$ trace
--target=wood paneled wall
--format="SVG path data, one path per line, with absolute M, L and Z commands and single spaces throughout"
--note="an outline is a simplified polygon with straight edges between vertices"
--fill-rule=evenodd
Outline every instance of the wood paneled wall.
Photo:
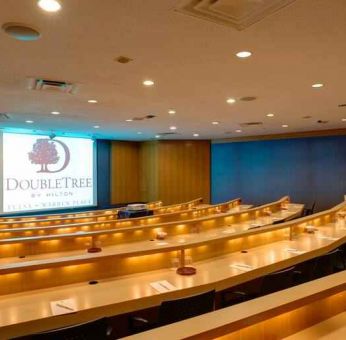
M 209 202 L 210 198 L 210 141 L 154 141 L 152 142 L 112 142 L 111 169 L 111 196 L 113 204 L 134 201 L 151 201 L 162 200 L 164 204 L 172 204 L 191 200 L 198 197 L 203 197 L 205 202 Z
M 140 159 L 140 163 L 139 174 L 140 179 L 139 183 L 140 187 L 140 200 L 150 202 L 161 200 L 158 196 L 158 187 L 159 183 L 158 178 L 158 165 L 157 161 L 158 157 L 158 142 L 143 142 L 140 146 L 140 153 L 139 155 Z
M 191 200 L 198 197 L 203 197 L 204 202 L 209 202 L 210 196 L 210 141 L 161 141 L 158 145 L 158 184 L 157 188 L 158 192 L 158 198 L 162 200 L 165 204 L 172 204 Z
M 139 183 L 139 173 L 140 161 L 139 156 L 140 144 L 136 142 L 117 142 L 112 142 L 111 149 L 111 203 L 113 204 L 131 202 L 140 201 Z

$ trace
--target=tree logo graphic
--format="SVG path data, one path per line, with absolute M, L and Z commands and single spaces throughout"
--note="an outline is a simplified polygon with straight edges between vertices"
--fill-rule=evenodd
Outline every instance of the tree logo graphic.
M 41 166 L 41 169 L 36 172 L 40 173 L 56 173 L 64 170 L 68 165 L 70 161 L 70 153 L 69 149 L 66 144 L 58 140 L 52 140 L 45 138 L 37 139 L 33 146 L 32 151 L 28 153 L 28 157 L 32 164 L 36 164 Z M 63 148 L 65 155 L 65 159 L 63 165 L 58 169 L 53 171 L 48 169 L 48 165 L 53 165 L 58 163 L 60 159 L 56 146 L 57 143 Z

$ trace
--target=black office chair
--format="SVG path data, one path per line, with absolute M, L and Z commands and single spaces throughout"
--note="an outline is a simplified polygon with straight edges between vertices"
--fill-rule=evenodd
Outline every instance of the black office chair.
M 293 286 L 293 278 L 295 267 L 293 266 L 273 273 L 267 274 L 263 279 L 261 287 L 260 294 L 261 296 L 276 292 L 282 290 L 289 288 Z
M 114 336 L 112 334 L 112 328 L 108 325 L 107 318 L 104 318 L 85 323 L 63 328 L 53 330 L 49 331 L 26 336 L 13 339 L 11 340 L 97 340 L 107 340 L 114 339 Z
M 313 270 L 312 279 L 316 279 L 320 278 L 324 276 L 330 275 L 340 270 L 346 269 L 345 268 L 345 264 L 343 258 L 343 254 L 341 249 L 338 248 L 336 249 L 316 258 L 316 261 L 315 261 Z
M 304 283 L 305 283 L 314 279 L 314 270 L 316 261 L 316 257 L 312 259 L 308 260 L 300 263 L 296 265 L 294 272 L 294 278 L 293 276 L 294 285 L 298 285 Z
M 341 246 L 339 248 L 341 252 L 341 256 L 343 261 L 343 268 L 346 269 L 346 243 Z
M 215 302 L 215 289 L 202 294 L 174 300 L 164 301 L 161 304 L 159 308 L 158 318 L 157 322 L 150 322 L 143 318 L 135 316 L 130 317 L 129 324 L 131 333 L 136 333 L 165 325 L 176 322 L 196 316 L 213 311 Z
M 314 212 L 316 204 L 316 201 L 314 201 L 310 207 L 305 206 L 303 210 L 302 217 L 312 215 Z
M 294 271 L 295 267 L 290 267 L 285 269 L 275 272 L 268 274 L 261 278 L 261 281 L 258 285 L 257 291 L 250 292 L 245 290 L 240 289 L 222 292 L 221 301 L 222 307 L 226 307 L 250 300 L 258 297 L 279 291 L 285 289 L 289 288 L 293 286 L 293 279 Z

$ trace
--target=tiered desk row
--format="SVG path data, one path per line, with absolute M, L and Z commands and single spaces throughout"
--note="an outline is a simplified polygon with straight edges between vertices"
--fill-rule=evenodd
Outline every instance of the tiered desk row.
M 39 234 L 35 236 L 23 236 L 23 229 L 27 228 L 0 229 L 0 234 L 4 234 L 0 241 L 0 273 L 4 279 L 0 283 L 0 294 L 6 294 L 25 290 L 41 288 L 56 285 L 110 277 L 152 269 L 156 269 L 170 266 L 172 257 L 169 253 L 173 244 L 168 247 L 164 247 L 169 243 L 156 240 L 159 233 L 166 232 L 173 241 L 176 237 L 191 230 L 197 233 L 199 226 L 195 226 L 197 220 L 211 225 L 224 224 L 223 219 L 237 212 L 245 211 L 249 206 L 240 205 L 241 201 L 237 199 L 221 204 L 184 211 L 180 213 L 170 213 L 156 217 L 160 220 L 170 219 L 172 214 L 176 217 L 177 221 L 152 224 L 158 220 L 149 217 L 109 222 L 101 225 L 101 230 L 91 231 L 76 230 L 76 232 L 60 233 L 49 235 L 40 235 L 41 231 L 47 232 L 47 227 L 30 227 L 30 231 L 25 230 L 24 233 Z M 147 265 L 143 263 L 145 256 L 135 265 L 126 265 L 135 256 L 164 252 L 162 259 L 158 260 L 157 256 L 152 256 Z M 102 246 L 100 253 L 92 253 L 86 252 L 92 242 Z M 65 226 L 54 226 L 53 230 L 48 228 L 48 233 L 61 229 L 65 231 Z M 92 222 L 86 225 L 78 225 L 78 228 L 93 226 Z M 178 247 L 182 245 L 181 240 L 176 240 Z M 68 275 L 69 270 L 74 270 L 74 275 Z M 38 279 L 45 272 L 44 280 Z M 191 218 L 185 221 L 186 217 Z
M 75 323 L 106 315 L 115 315 L 134 310 L 158 305 L 163 298 L 173 298 L 199 292 L 210 285 L 219 290 L 283 266 L 276 262 L 284 259 L 289 262 L 310 256 L 301 247 L 307 242 L 308 249 L 317 244 L 307 241 L 313 236 L 302 233 L 307 223 L 322 226 L 326 233 L 333 233 L 335 215 L 341 206 L 313 217 L 282 224 L 271 224 L 301 216 L 303 205 L 290 203 L 287 196 L 278 201 L 255 208 L 241 207 L 239 199 L 222 205 L 199 208 L 186 212 L 189 219 L 163 223 L 114 226 L 105 230 L 23 237 L 20 228 L 8 229 L 9 236 L 0 240 L 0 271 L 2 278 L 0 285 L 0 307 L 2 312 L 0 318 L 0 336 L 15 336 Z M 49 303 L 60 299 L 74 299 L 78 313 L 53 318 Z M 150 284 L 161 280 L 168 280 L 176 289 L 163 294 L 157 294 Z M 176 274 L 176 268 L 192 262 L 198 271 L 196 275 L 186 277 Z M 86 241 L 96 237 L 103 250 L 98 253 L 88 253 Z M 330 242 L 329 235 L 319 239 L 320 245 Z M 297 247 L 298 254 L 286 250 Z M 166 234 L 163 240 L 158 240 L 157 236 Z M 250 248 L 248 254 L 238 252 Z M 244 260 L 249 267 L 241 267 Z M 209 208 L 213 215 L 206 215 Z
M 194 207 L 192 209 L 146 217 L 117 220 L 109 220 L 106 222 L 99 222 L 77 223 L 65 225 L 19 227 L 16 225 L 6 225 L 6 228 L 0 228 L 0 257 L 17 256 L 21 258 L 24 256 L 36 254 L 54 252 L 62 250 L 88 249 L 95 244 L 102 246 L 127 242 L 135 242 L 144 238 L 155 238 L 158 232 L 164 227 L 168 228 L 183 222 L 190 224 L 197 218 L 218 215 L 228 214 L 245 210 L 252 206 L 246 205 L 242 205 L 240 199 L 236 199 L 225 203 L 210 206 Z M 13 246 L 8 247 L 9 243 Z
M 296 340 L 331 339 L 338 340 L 345 339 L 346 331 L 346 270 L 338 273 L 249 301 L 165 326 L 124 338 L 124 340 L 140 340 L 157 339 L 174 340 L 178 339 L 201 340 L 232 340 L 275 339 Z
M 153 216 L 123 219 L 108 219 L 104 221 L 93 220 L 89 221 L 76 223 L 49 224 L 51 220 L 45 221 L 43 226 L 43 220 L 39 222 L 30 222 L 24 221 L 11 223 L 9 222 L 0 222 L 0 239 L 7 238 L 11 234 L 16 236 L 25 237 L 73 233 L 78 232 L 107 230 L 109 229 L 129 227 L 141 225 L 149 225 L 188 219 L 215 214 L 215 213 L 237 211 L 251 207 L 248 205 L 242 205 L 240 199 L 235 199 L 230 201 L 212 206 L 204 204 L 189 206 L 184 209 L 182 204 L 179 210 L 172 212 L 161 212 L 162 208 Z
M 77 213 L 66 213 L 46 215 L 21 216 L 19 217 L 4 217 L 0 218 L 0 228 L 19 227 L 41 226 L 64 225 L 75 223 L 83 223 L 97 221 L 99 222 L 117 219 L 119 211 L 126 208 L 119 208 L 117 209 L 96 210 Z M 147 208 L 153 211 L 155 215 L 188 210 L 193 208 L 201 204 L 203 200 L 202 198 L 198 198 L 191 201 L 173 205 L 163 206 L 161 201 L 153 202 L 147 204 Z

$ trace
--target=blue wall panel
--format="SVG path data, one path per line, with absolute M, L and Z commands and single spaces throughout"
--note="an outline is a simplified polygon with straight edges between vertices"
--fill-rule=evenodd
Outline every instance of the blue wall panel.
M 110 156 L 111 142 L 107 140 L 97 140 L 97 188 L 98 208 L 108 208 L 110 205 L 110 185 L 111 187 L 110 178 L 110 171 L 111 163 Z
M 287 194 L 291 196 L 293 201 L 309 204 L 316 200 L 318 210 L 323 210 L 341 201 L 346 193 L 346 136 L 304 138 L 280 140 L 212 144 L 212 178 L 211 182 L 212 188 L 212 202 L 216 203 L 240 196 L 244 201 L 258 205 L 275 200 L 282 196 Z

